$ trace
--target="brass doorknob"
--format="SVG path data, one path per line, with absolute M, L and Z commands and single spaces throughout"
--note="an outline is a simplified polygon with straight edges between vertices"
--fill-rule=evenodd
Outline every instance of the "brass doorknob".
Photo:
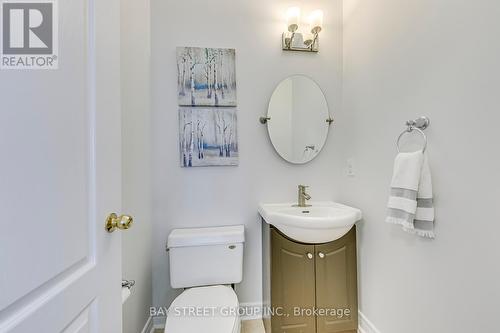
M 116 229 L 125 230 L 129 229 L 132 225 L 133 223 L 133 219 L 131 216 L 125 215 L 118 216 L 116 213 L 112 213 L 107 217 L 105 225 L 105 229 L 110 233 L 114 232 Z

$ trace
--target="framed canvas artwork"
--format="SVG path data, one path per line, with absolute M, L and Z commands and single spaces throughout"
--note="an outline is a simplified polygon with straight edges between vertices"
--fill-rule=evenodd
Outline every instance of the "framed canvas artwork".
M 235 53 L 235 49 L 210 48 L 188 47 L 177 47 L 177 54 L 178 84 L 178 104 L 181 106 L 236 106 L 236 96 Z
M 235 166 L 239 164 L 237 126 L 237 117 L 236 108 L 186 107 L 179 108 L 179 131 L 180 161 L 182 167 L 223 166 Z

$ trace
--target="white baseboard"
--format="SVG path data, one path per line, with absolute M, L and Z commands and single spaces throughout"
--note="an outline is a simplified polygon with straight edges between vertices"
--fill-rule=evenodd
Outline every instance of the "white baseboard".
M 149 317 L 142 330 L 141 333 L 151 333 L 153 328 L 153 321 L 151 317 Z
M 154 317 L 152 321 L 152 333 L 154 332 L 154 330 L 160 329 L 164 329 L 165 327 L 166 320 L 166 316 L 157 316 L 159 317 Z
M 359 325 L 358 332 L 361 333 L 381 333 L 367 317 L 360 311 L 358 313 L 358 319 Z
M 242 321 L 253 320 L 257 320 L 262 319 L 262 303 L 258 302 L 254 302 L 252 303 L 240 303 L 239 307 L 244 315 L 241 318 Z

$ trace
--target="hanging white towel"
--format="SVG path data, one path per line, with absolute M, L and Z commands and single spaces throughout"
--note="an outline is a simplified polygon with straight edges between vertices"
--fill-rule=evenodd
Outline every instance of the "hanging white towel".
M 391 191 L 388 206 L 388 211 L 387 222 L 401 225 L 405 231 L 416 234 L 423 237 L 434 238 L 434 212 L 433 201 L 432 180 L 427 155 L 420 151 L 409 153 L 401 153 L 396 156 L 394 167 L 394 172 L 391 184 Z

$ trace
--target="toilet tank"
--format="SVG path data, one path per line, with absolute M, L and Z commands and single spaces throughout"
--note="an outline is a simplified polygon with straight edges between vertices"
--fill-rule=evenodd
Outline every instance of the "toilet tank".
M 169 234 L 167 246 L 169 251 L 170 269 L 170 283 L 173 288 L 185 288 L 203 286 L 238 283 L 242 282 L 243 262 L 244 226 L 236 226 L 205 228 L 185 229 L 175 229 Z

